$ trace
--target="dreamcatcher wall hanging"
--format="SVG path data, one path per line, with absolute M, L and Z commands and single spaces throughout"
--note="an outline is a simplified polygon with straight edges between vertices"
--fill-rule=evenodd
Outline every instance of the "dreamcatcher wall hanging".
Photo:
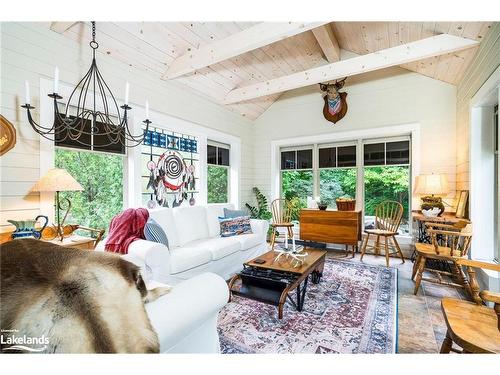
M 159 206 L 168 207 L 168 203 L 167 196 L 170 191 L 176 193 L 172 205 L 174 207 L 180 206 L 187 199 L 191 190 L 191 196 L 189 199 L 189 205 L 195 205 L 195 199 L 193 193 L 196 187 L 195 174 L 195 168 L 192 162 L 188 165 L 179 152 L 175 151 L 167 151 L 161 155 L 157 162 L 149 161 L 147 167 L 150 172 L 150 178 L 146 189 L 153 189 L 156 202 Z M 149 205 L 152 206 L 151 202 Z

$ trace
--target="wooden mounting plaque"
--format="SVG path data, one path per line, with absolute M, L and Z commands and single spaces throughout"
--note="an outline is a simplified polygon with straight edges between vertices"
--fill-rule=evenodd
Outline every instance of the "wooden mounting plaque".
M 15 146 L 16 142 L 16 131 L 14 126 L 4 117 L 0 114 L 0 156 L 4 154 L 10 150 Z

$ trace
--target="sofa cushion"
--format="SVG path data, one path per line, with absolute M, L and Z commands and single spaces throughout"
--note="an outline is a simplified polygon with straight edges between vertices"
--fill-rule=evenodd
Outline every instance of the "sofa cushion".
M 204 248 L 209 250 L 212 256 L 212 260 L 217 260 L 239 251 L 240 251 L 241 247 L 241 243 L 233 238 L 225 238 L 220 237 L 216 238 L 195 241 L 190 243 L 186 245 L 186 248 L 197 247 Z
M 173 212 L 171 208 L 156 208 L 158 209 L 149 210 L 150 218 L 153 218 L 162 228 L 166 235 L 168 239 L 169 245 L 171 247 L 179 246 L 179 242 L 176 223 L 174 219 Z
M 208 249 L 203 247 L 194 246 L 192 247 L 178 247 L 170 251 L 170 258 L 171 262 L 170 269 L 171 274 L 176 274 L 199 266 L 208 263 L 212 260 L 212 254 Z
M 173 209 L 179 241 L 179 246 L 183 246 L 190 242 L 200 239 L 208 238 L 209 236 L 206 211 L 206 208 L 202 206 L 194 206 L 192 207 L 180 207 Z
M 243 217 L 230 218 L 226 219 L 222 218 L 219 219 L 220 223 L 221 237 L 227 237 L 237 235 L 247 234 L 252 233 L 251 225 L 249 216 L 241 216 Z
M 206 207 L 207 223 L 208 223 L 209 237 L 215 237 L 220 235 L 220 226 L 218 218 L 224 216 L 224 208 L 233 209 L 235 205 L 229 204 L 211 204 Z
M 251 234 L 244 234 L 231 237 L 229 238 L 237 240 L 240 243 L 241 247 L 241 251 L 244 251 L 249 249 L 255 246 L 259 245 L 260 242 L 262 242 L 262 236 L 258 234 L 253 233 Z
M 163 244 L 168 248 L 169 246 L 168 238 L 162 227 L 151 217 L 150 217 L 146 223 L 143 232 L 145 239 L 151 241 Z
M 247 210 L 236 210 L 225 208 L 224 209 L 224 218 L 234 218 L 244 216 L 250 215 L 249 214 Z

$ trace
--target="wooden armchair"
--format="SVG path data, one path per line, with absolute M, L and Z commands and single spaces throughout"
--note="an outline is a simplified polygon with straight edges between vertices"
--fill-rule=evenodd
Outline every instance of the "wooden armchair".
M 462 258 L 466 257 L 470 248 L 472 237 L 472 224 L 465 221 L 461 221 L 453 225 L 434 223 L 426 223 L 427 231 L 431 237 L 431 244 L 415 243 L 415 249 L 417 254 L 412 273 L 412 280 L 415 280 L 415 285 L 414 294 L 417 294 L 422 280 L 445 285 L 463 288 L 468 288 L 469 285 L 462 269 L 456 263 L 456 259 Z M 451 272 L 443 270 L 427 269 L 425 266 L 427 259 L 433 259 L 447 262 L 451 264 Z M 426 270 L 435 274 L 438 278 L 425 278 L 422 273 Z M 453 281 L 447 281 L 442 278 L 443 274 L 451 277 Z
M 480 268 L 500 272 L 500 264 L 495 264 L 459 258 L 455 260 L 458 267 L 466 266 L 469 277 L 469 282 L 473 296 L 475 302 L 471 302 L 449 298 L 443 298 L 441 304 L 443 313 L 447 326 L 447 333 L 440 350 L 441 353 L 450 353 L 450 351 L 461 353 L 500 353 L 500 294 L 488 291 L 483 291 L 479 292 L 479 287 L 475 275 L 475 268 Z M 492 302 L 495 308 L 492 308 L 482 305 L 486 302 Z M 462 348 L 462 350 L 458 350 L 452 347 L 454 343 Z

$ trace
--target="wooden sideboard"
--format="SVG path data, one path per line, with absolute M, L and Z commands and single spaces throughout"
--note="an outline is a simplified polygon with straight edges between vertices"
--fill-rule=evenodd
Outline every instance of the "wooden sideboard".
M 300 240 L 324 243 L 341 244 L 346 245 L 347 252 L 347 246 L 351 246 L 352 250 L 352 254 L 354 257 L 354 251 L 358 251 L 358 244 L 362 237 L 362 210 L 348 211 L 327 210 L 311 209 L 302 209 L 300 213 Z

